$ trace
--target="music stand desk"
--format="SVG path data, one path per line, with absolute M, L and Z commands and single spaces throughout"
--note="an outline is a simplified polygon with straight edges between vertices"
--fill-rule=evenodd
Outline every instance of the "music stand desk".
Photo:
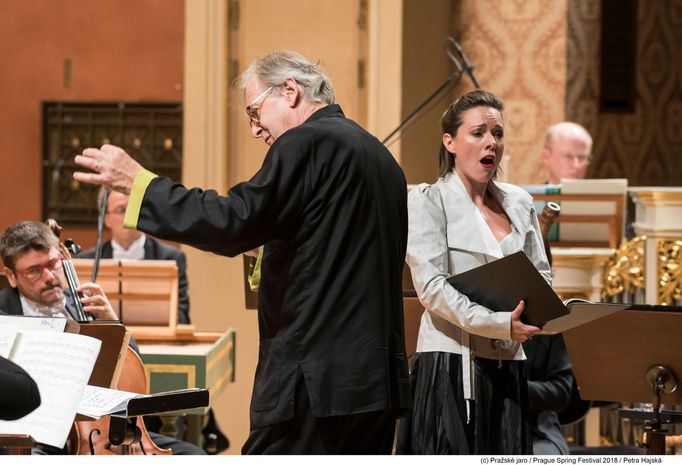
M 651 366 L 658 365 L 666 366 L 678 380 L 682 380 L 682 312 L 664 311 L 625 310 L 572 329 L 563 334 L 573 367 L 581 398 L 587 400 L 616 401 L 627 403 L 651 403 L 653 396 L 652 388 L 646 379 L 646 373 Z M 661 398 L 664 404 L 682 404 L 682 388 Z

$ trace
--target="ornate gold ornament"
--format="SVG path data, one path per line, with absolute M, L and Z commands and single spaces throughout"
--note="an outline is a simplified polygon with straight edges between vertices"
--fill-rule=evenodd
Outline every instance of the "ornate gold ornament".
M 607 301 L 613 300 L 614 297 L 625 294 L 632 298 L 626 300 L 632 302 L 637 290 L 643 291 L 645 287 L 644 276 L 644 261 L 646 236 L 640 236 L 628 241 L 623 241 L 620 246 L 604 265 L 603 284 L 601 295 L 602 300 Z M 619 301 L 624 301 L 620 297 Z
M 656 243 L 657 265 L 657 303 L 660 305 L 682 305 L 682 240 L 678 239 L 663 239 L 659 238 Z

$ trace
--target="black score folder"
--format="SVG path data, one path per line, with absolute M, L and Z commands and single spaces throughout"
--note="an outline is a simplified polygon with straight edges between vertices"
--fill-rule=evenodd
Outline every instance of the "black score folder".
M 564 331 L 629 307 L 625 305 L 602 303 L 594 303 L 582 300 L 571 300 L 565 305 L 522 251 L 515 253 L 468 271 L 455 275 L 447 280 L 452 286 L 471 300 L 493 311 L 513 311 L 521 299 L 526 303 L 522 315 L 524 323 L 544 328 L 542 334 L 552 334 Z

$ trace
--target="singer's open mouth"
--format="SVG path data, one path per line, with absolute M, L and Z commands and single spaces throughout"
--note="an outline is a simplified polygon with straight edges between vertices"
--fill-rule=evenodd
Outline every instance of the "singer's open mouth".
M 495 157 L 493 155 L 489 155 L 487 156 L 482 158 L 480 161 L 481 164 L 488 168 L 493 166 L 495 161 Z

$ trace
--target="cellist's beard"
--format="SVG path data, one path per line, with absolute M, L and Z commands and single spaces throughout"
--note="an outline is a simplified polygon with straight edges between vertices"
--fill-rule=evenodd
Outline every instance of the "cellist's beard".
M 55 283 L 49 284 L 42 289 L 41 290 L 40 294 L 43 299 L 43 305 L 51 306 L 61 301 L 63 302 L 64 296 L 63 288 L 62 287 L 58 280 Z

